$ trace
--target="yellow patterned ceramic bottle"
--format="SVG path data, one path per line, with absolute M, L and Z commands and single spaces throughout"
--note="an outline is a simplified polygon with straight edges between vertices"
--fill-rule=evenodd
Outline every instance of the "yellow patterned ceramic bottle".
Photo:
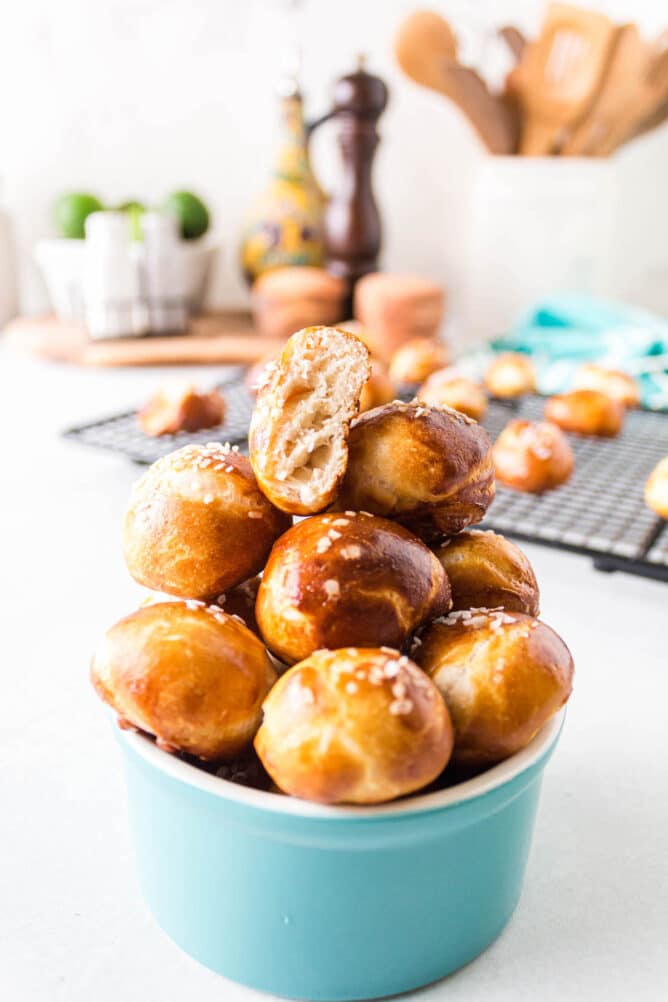
M 269 185 L 253 204 L 243 234 L 240 258 L 243 272 L 247 280 L 252 283 L 261 273 L 272 268 L 289 265 L 322 266 L 324 261 L 324 218 L 325 200 L 310 165 L 301 96 L 297 90 L 281 98 L 281 133 L 279 150 Z

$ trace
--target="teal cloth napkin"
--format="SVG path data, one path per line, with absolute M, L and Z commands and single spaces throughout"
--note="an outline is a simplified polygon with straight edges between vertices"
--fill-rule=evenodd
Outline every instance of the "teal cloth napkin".
M 512 329 L 492 343 L 493 351 L 517 351 L 531 355 L 537 363 L 540 392 L 551 394 L 569 389 L 576 369 L 585 361 L 595 361 L 612 368 L 620 368 L 636 377 L 640 384 L 643 404 L 654 409 L 668 409 L 668 321 L 649 312 L 630 305 L 583 295 L 561 294 L 540 301 L 518 321 Z

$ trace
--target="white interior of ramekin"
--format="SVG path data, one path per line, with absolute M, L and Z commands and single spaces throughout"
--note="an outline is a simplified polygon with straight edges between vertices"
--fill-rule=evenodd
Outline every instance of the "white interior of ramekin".
M 547 723 L 524 749 L 474 778 L 445 789 L 427 794 L 410 796 L 395 802 L 371 806 L 335 806 L 318 804 L 237 784 L 208 773 L 157 747 L 154 741 L 144 735 L 131 731 L 123 731 L 122 737 L 130 747 L 153 767 L 179 781 L 209 794 L 252 807 L 278 813 L 331 820 L 342 819 L 384 817 L 411 814 L 449 807 L 486 794 L 511 780 L 530 767 L 543 756 L 556 741 L 562 727 L 565 714 L 565 707 Z

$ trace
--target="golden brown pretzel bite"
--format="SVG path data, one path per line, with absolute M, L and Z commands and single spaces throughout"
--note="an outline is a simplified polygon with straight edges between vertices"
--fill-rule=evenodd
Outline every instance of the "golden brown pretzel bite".
M 566 438 L 557 426 L 549 422 L 533 422 L 518 419 L 510 421 L 497 438 L 493 448 L 493 458 L 497 481 L 520 491 L 538 493 L 558 487 L 569 479 L 575 464 L 575 458 Z
M 297 797 L 327 803 L 375 804 L 421 789 L 438 776 L 446 766 L 452 750 L 452 728 L 447 709 L 435 685 L 409 659 L 392 650 L 348 648 L 334 651 L 318 651 L 288 671 L 271 691 L 264 704 L 264 719 L 254 744 L 266 770 L 282 790 Z
M 318 516 L 297 523 L 274 546 L 265 570 L 256 603 L 256 616 L 263 638 L 271 650 L 285 663 L 295 663 L 321 647 L 370 646 L 388 645 L 401 648 L 420 624 L 450 608 L 450 593 L 446 575 L 433 553 L 416 537 L 402 526 L 367 514 L 347 513 Z
M 491 607 L 502 606 L 508 611 L 517 611 L 536 616 L 539 611 L 539 589 L 531 564 L 519 547 L 503 536 L 491 531 L 469 530 L 447 540 L 434 551 L 445 570 L 449 580 L 452 592 L 453 609 L 460 610 L 475 607 Z
M 568 699 L 572 689 L 573 662 L 568 648 L 557 634 L 542 622 L 524 614 L 497 610 L 474 609 L 454 612 L 431 626 L 424 635 L 415 659 L 437 685 L 447 704 L 455 730 L 453 761 L 462 765 L 480 767 L 492 765 L 520 750 Z
M 623 405 L 605 394 L 594 390 L 581 389 L 552 397 L 546 402 L 544 410 L 545 418 L 559 426 L 562 430 L 579 434 L 606 437 L 614 437 L 620 432 L 624 422 L 625 410 Z
M 229 447 L 211 443 L 205 446 L 189 445 L 155 462 L 134 487 L 124 521 L 124 554 L 129 571 L 136 580 L 148 588 L 186 598 L 215 599 L 221 592 L 246 580 L 262 569 L 273 543 L 291 524 L 291 519 L 272 505 L 260 491 L 248 460 Z
M 208 760 L 229 759 L 249 745 L 260 723 L 262 701 L 277 677 L 261 642 L 242 624 L 216 607 L 208 607 L 197 601 L 178 601 L 145 606 L 116 623 L 107 633 L 92 662 L 91 678 L 98 695 L 116 711 L 121 721 L 152 734 L 169 750 L 179 750 Z
M 363 510 L 397 520 L 426 540 L 438 539 L 481 521 L 494 496 L 494 477 L 489 436 L 481 426 L 461 413 L 445 407 L 435 408 L 415 402 L 407 404 L 396 401 L 360 416 L 353 424 L 350 435 L 348 468 L 336 503 L 337 508 Z

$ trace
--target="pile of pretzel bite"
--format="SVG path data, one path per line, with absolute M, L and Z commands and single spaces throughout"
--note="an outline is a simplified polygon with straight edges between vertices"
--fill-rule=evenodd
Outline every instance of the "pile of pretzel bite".
M 525 746 L 571 695 L 573 670 L 572 656 L 559 636 L 539 619 L 539 589 L 529 561 L 516 545 L 496 533 L 475 530 L 494 498 L 494 471 L 490 438 L 477 421 L 448 406 L 392 401 L 359 414 L 360 399 L 370 373 L 369 351 L 356 335 L 336 328 L 314 327 L 295 333 L 274 365 L 265 370 L 250 428 L 248 459 L 227 444 L 189 445 L 154 463 L 134 487 L 124 519 L 124 556 L 131 575 L 150 592 L 146 602 L 108 630 L 91 664 L 92 682 L 100 697 L 114 709 L 120 724 L 153 736 L 161 748 L 229 778 L 257 783 L 272 791 L 322 803 L 377 804 L 453 781 L 499 763 Z

